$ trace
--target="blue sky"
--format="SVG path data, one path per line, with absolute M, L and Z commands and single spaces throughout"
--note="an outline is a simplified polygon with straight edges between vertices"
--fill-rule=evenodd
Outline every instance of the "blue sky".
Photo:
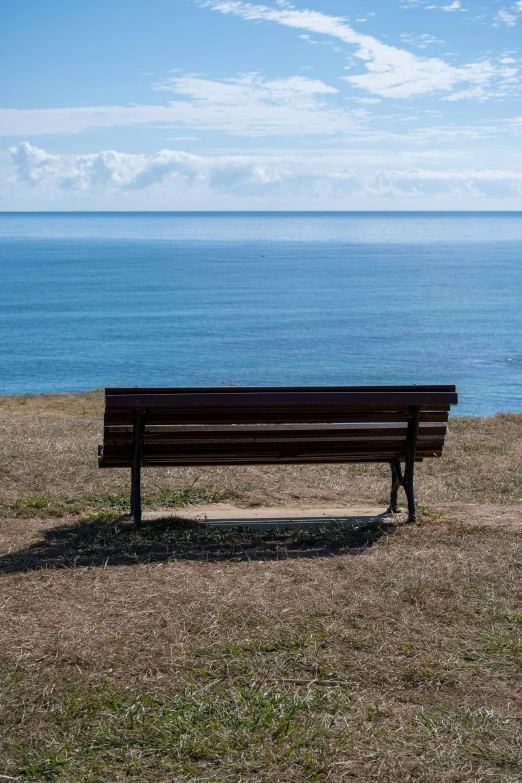
M 246 2 L 239 0 L 90 0 L 89 4 L 58 0 L 4 0 L 0 41 L 3 78 L 0 83 L 0 209 L 233 209 L 522 209 L 522 0 L 326 0 Z

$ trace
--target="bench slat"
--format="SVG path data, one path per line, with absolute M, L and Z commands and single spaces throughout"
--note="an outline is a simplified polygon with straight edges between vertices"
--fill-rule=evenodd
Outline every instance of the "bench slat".
M 171 443 L 144 443 L 143 452 L 145 456 L 152 453 L 163 454 L 173 454 L 173 458 L 179 459 L 190 454 L 209 453 L 213 452 L 224 458 L 225 454 L 252 451 L 263 453 L 270 451 L 291 449 L 300 450 L 324 450 L 359 451 L 364 447 L 368 451 L 390 449 L 405 449 L 405 440 L 366 440 L 361 438 L 353 441 L 325 440 L 306 441 L 298 440 L 244 441 L 210 441 L 196 443 L 192 441 Z M 106 445 L 103 452 L 106 457 L 111 454 L 132 454 L 132 444 L 128 443 Z M 418 441 L 418 450 L 443 448 L 444 439 L 429 439 Z
M 366 462 L 371 463 L 389 463 L 391 459 L 400 459 L 400 453 L 378 455 L 374 454 L 364 454 L 333 456 L 328 455 L 309 458 L 301 457 L 281 457 L 247 458 L 242 455 L 236 459 L 231 458 L 224 462 L 217 459 L 185 459 L 177 463 L 167 460 L 150 458 L 142 460 L 142 466 L 175 467 L 205 467 L 216 466 L 269 465 L 286 464 L 290 465 L 307 464 L 350 464 Z M 102 462 L 100 468 L 127 468 L 131 466 L 131 462 L 122 462 L 108 463 Z M 416 456 L 415 462 L 421 462 L 426 458 L 441 458 L 442 452 L 431 452 Z
M 225 412 L 214 407 L 197 410 L 149 409 L 146 413 L 146 425 L 198 425 L 257 424 L 320 424 L 330 421 L 334 423 L 379 423 L 408 421 L 411 415 L 409 411 L 404 409 L 399 411 L 354 410 L 349 408 L 334 411 L 322 409 L 318 410 L 311 408 L 296 410 L 285 409 L 283 406 L 278 409 L 251 410 L 243 409 Z M 117 409 L 106 413 L 104 421 L 105 426 L 133 424 L 133 409 Z M 421 422 L 431 421 L 448 422 L 449 406 L 444 406 L 440 411 L 431 409 L 421 412 Z
M 278 425 L 241 425 L 224 427 L 219 425 L 197 426 L 171 426 L 167 425 L 146 426 L 144 434 L 145 439 L 189 439 L 254 437 L 259 438 L 291 437 L 296 438 L 323 437 L 351 437 L 360 436 L 365 437 L 401 435 L 405 437 L 407 430 L 407 422 L 402 423 L 371 423 L 366 425 L 357 423 L 347 424 L 343 423 L 298 425 L 294 424 Z M 105 430 L 105 442 L 110 443 L 113 438 L 132 437 L 133 430 L 131 425 L 117 426 L 106 425 Z M 446 423 L 420 423 L 419 435 L 444 435 L 446 431 Z
M 246 406 L 259 408 L 283 406 L 287 408 L 304 409 L 308 406 L 320 406 L 333 411 L 347 407 L 377 408 L 383 410 L 388 407 L 402 409 L 412 406 L 428 406 L 434 408 L 456 404 L 457 396 L 455 392 L 432 392 L 424 391 L 404 392 L 388 391 L 384 392 L 356 391 L 293 391 L 289 392 L 273 391 L 257 391 L 236 393 L 224 392 L 161 394 L 149 394 L 151 393 L 110 395 L 106 400 L 107 409 L 128 407 L 133 409 L 162 408 L 210 408 L 216 406 L 225 408 Z
M 353 461 L 363 456 L 386 460 L 402 457 L 404 450 L 404 441 L 367 443 L 362 440 L 352 444 L 326 443 L 300 443 L 290 442 L 254 444 L 206 444 L 202 446 L 187 445 L 183 449 L 173 450 L 171 446 L 145 446 L 143 450 L 143 465 L 158 461 L 165 465 L 216 464 L 236 464 L 242 460 L 262 464 L 269 464 L 273 462 L 302 460 L 320 462 L 326 460 L 333 462 Z M 132 449 L 128 447 L 109 447 L 104 450 L 102 467 L 129 465 L 132 461 Z M 419 445 L 417 452 L 419 457 L 438 455 L 442 453 L 443 441 L 426 441 Z
M 294 392 L 380 392 L 451 392 L 456 393 L 456 385 L 413 385 L 397 385 L 343 386 L 310 386 L 304 387 L 300 386 L 252 387 L 225 386 L 215 387 L 162 387 L 158 388 L 148 387 L 130 387 L 122 388 L 116 387 L 104 389 L 106 397 L 131 394 L 172 394 L 170 395 L 193 393 L 237 394 L 257 392 L 275 392 L 279 393 Z
M 402 436 L 391 436 L 387 438 L 378 436 L 370 437 L 339 438 L 324 436 L 312 438 L 263 438 L 247 437 L 219 439 L 215 438 L 183 439 L 170 439 L 146 438 L 143 443 L 144 449 L 168 449 L 182 452 L 188 449 L 225 449 L 234 447 L 253 446 L 261 449 L 283 444 L 291 444 L 305 448 L 307 444 L 313 445 L 322 444 L 330 446 L 348 446 L 366 443 L 373 445 L 406 444 L 406 439 Z M 133 441 L 129 436 L 105 441 L 105 448 L 131 448 Z M 444 443 L 444 437 L 435 435 L 428 435 L 417 438 L 419 447 L 426 443 Z
M 203 425 L 208 421 L 210 417 L 200 416 L 191 416 L 187 422 L 187 417 L 178 416 L 174 417 L 155 416 L 151 410 L 147 415 L 147 426 L 178 426 L 188 424 L 192 426 Z M 409 418 L 406 414 L 381 414 L 363 414 L 353 415 L 345 414 L 342 418 L 343 423 L 397 423 L 408 422 Z M 210 420 L 217 426 L 258 424 L 260 419 L 253 416 L 237 416 L 232 420 L 223 419 L 223 417 L 214 417 Z M 106 417 L 104 427 L 115 426 L 127 426 L 132 425 L 132 415 L 128 413 L 123 415 Z M 428 412 L 421 415 L 421 423 L 427 422 L 436 423 L 447 423 L 449 417 L 447 412 Z M 265 424 L 296 424 L 295 420 L 288 421 L 284 416 L 274 417 L 262 423 Z M 324 416 L 315 416 L 309 415 L 307 422 L 303 422 L 303 426 L 311 424 L 324 424 Z

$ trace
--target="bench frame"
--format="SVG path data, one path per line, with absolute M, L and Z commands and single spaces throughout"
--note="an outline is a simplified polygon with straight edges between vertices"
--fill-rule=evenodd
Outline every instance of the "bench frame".
M 400 459 L 391 460 L 390 464 L 392 475 L 392 484 L 390 496 L 390 504 L 388 510 L 389 513 L 398 513 L 400 510 L 398 506 L 398 490 L 402 486 L 406 492 L 408 507 L 408 522 L 416 523 L 416 508 L 414 492 L 414 471 L 418 436 L 420 420 L 420 408 L 414 408 L 408 426 L 406 440 L 404 457 L 405 461 L 405 470 L 403 474 Z
M 389 461 L 391 472 L 391 485 L 389 513 L 396 513 L 400 511 L 398 504 L 398 493 L 401 486 L 405 490 L 408 508 L 408 523 L 416 523 L 416 507 L 414 489 L 414 476 L 421 415 L 424 405 L 411 405 L 408 409 L 407 427 L 404 448 L 402 455 Z M 147 408 L 137 405 L 133 407 L 132 432 L 131 494 L 130 501 L 130 510 L 136 527 L 140 527 L 142 520 L 141 493 L 141 475 Z M 103 468 L 103 446 L 98 446 L 99 465 Z M 457 396 L 455 392 L 449 404 L 457 404 Z M 264 392 L 263 388 L 251 388 L 250 392 Z M 303 392 L 320 390 L 302 387 Z M 359 460 L 379 462 L 385 461 L 377 458 L 373 460 Z M 431 387 L 446 390 L 455 387 Z M 323 387 L 320 391 L 329 392 L 329 387 Z M 123 390 L 131 394 L 136 390 L 130 389 Z M 403 472 L 401 459 L 406 464 Z M 140 390 L 142 394 L 147 394 L 148 390 Z M 296 464 L 309 464 L 304 462 L 300 463 L 297 458 Z M 201 389 L 197 391 L 204 393 L 207 390 Z M 243 391 L 236 388 L 229 391 Z M 316 464 L 321 464 L 321 460 L 317 459 Z M 421 390 L 429 387 L 417 387 Z M 365 390 L 369 387 L 358 387 Z M 216 391 L 209 388 L 208 392 Z M 186 391 L 180 388 L 179 392 Z M 159 390 L 150 390 L 155 393 Z M 106 390 L 110 392 L 117 390 Z

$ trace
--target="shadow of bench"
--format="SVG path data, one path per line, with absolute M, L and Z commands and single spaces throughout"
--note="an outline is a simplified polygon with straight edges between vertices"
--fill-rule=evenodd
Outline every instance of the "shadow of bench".
M 256 560 L 285 560 L 295 558 L 313 558 L 360 554 L 396 529 L 396 523 L 390 517 L 352 525 L 337 519 L 312 525 L 287 527 L 271 525 L 263 530 L 244 527 L 231 527 L 223 528 L 171 516 L 146 522 L 137 530 L 128 517 L 121 517 L 111 522 L 94 519 L 53 527 L 44 531 L 40 540 L 23 549 L 0 557 L 0 573 L 24 572 L 42 569 L 124 566 L 151 563 L 166 563 L 178 560 L 212 562 L 240 562 Z

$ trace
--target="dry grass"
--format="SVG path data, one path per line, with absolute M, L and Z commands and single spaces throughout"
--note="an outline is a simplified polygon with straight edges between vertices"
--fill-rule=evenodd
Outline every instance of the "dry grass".
M 511 783 L 522 780 L 521 706 L 522 550 L 519 531 L 508 526 L 519 518 L 522 480 L 521 449 L 522 415 L 452 421 L 448 450 L 441 461 L 426 462 L 419 470 L 419 499 L 426 507 L 422 525 L 354 531 L 341 527 L 295 532 L 202 531 L 174 520 L 153 522 L 138 533 L 118 517 L 128 493 L 128 472 L 96 470 L 95 447 L 101 433 L 101 394 L 2 399 L 2 519 L 0 523 L 0 773 L 22 781 L 182 783 L 294 783 L 317 780 L 398 783 Z M 354 468 L 224 469 L 145 472 L 146 490 L 151 506 L 231 495 L 241 504 L 326 502 L 333 506 L 352 500 L 385 501 L 388 483 L 387 470 Z M 474 509 L 474 526 L 464 523 L 463 509 Z

